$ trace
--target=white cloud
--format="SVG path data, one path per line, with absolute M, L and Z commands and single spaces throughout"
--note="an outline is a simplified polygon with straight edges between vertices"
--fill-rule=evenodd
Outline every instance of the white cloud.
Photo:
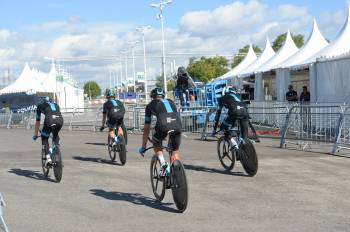
M 250 42 L 263 46 L 267 35 L 273 40 L 275 36 L 290 28 L 293 33 L 301 33 L 307 36 L 312 27 L 312 17 L 306 8 L 290 4 L 286 5 L 268 5 L 259 0 L 251 0 L 249 1 L 235 1 L 230 4 L 224 5 L 208 11 L 197 11 L 189 12 L 182 17 L 177 28 L 166 28 L 166 48 L 167 54 L 182 53 L 200 54 L 231 54 Z M 0 28 L 0 70 L 10 68 L 19 72 L 26 61 L 36 65 L 44 71 L 48 71 L 50 65 L 42 57 L 53 57 L 105 56 L 118 55 L 120 51 L 129 48 L 126 41 L 141 40 L 140 36 L 134 29 L 137 25 L 130 23 L 108 22 L 86 22 L 77 15 L 64 21 L 55 21 L 34 25 L 30 25 L 18 32 L 14 32 Z M 80 81 L 95 79 L 106 85 L 109 81 L 109 68 L 119 69 L 119 65 L 112 65 L 118 61 L 92 61 L 90 62 L 79 62 L 67 63 L 76 78 Z M 146 33 L 146 39 L 149 73 L 149 78 L 160 74 L 161 67 L 161 34 L 159 29 L 153 28 Z M 345 21 L 345 10 L 335 12 L 326 12 L 321 15 L 320 28 L 328 38 L 333 38 Z M 143 70 L 142 47 L 139 43 L 135 49 L 137 70 Z M 186 65 L 190 55 L 169 57 L 167 61 L 175 60 L 178 65 Z M 132 63 L 129 59 L 129 76 L 132 72 Z M 123 66 L 123 76 L 125 71 Z

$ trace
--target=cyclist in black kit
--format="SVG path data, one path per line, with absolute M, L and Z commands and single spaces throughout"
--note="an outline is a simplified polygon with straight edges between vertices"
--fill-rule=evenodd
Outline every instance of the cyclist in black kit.
M 115 129 L 118 129 L 118 135 L 124 135 L 123 134 L 123 128 L 122 130 L 123 121 L 125 113 L 125 108 L 122 102 L 116 99 L 115 100 L 115 95 L 114 91 L 107 89 L 106 91 L 106 95 L 107 101 L 104 103 L 103 108 L 103 112 L 102 125 L 99 131 L 103 131 L 105 128 L 105 124 L 107 119 L 107 126 L 109 129 L 109 138 L 113 139 L 115 144 L 117 144 L 117 142 L 118 136 L 115 135 Z
M 223 94 L 218 103 L 219 108 L 216 114 L 214 130 L 213 134 L 215 134 L 223 107 L 228 108 L 228 114 L 221 124 L 220 129 L 222 130 L 226 130 L 230 127 L 234 125 L 237 119 L 240 123 L 241 133 L 242 138 L 245 139 L 248 137 L 248 133 L 249 117 L 246 104 L 242 102 L 234 87 L 224 87 Z
M 151 127 L 152 116 L 155 116 L 157 120 L 155 128 L 155 132 L 152 137 L 154 148 L 155 154 L 157 154 L 162 167 L 163 171 L 169 170 L 170 166 L 165 162 L 161 146 L 162 146 L 162 142 L 167 136 L 169 131 L 174 131 L 169 134 L 171 141 L 170 145 L 172 152 L 171 163 L 179 159 L 179 149 L 181 141 L 181 121 L 175 104 L 172 100 L 168 99 L 164 99 L 165 94 L 162 88 L 156 88 L 151 91 L 151 95 L 152 101 L 147 105 L 145 113 L 145 121 L 143 137 L 142 146 L 139 150 L 139 152 L 143 157 L 147 143 Z
M 52 163 L 51 156 L 50 158 L 49 144 L 48 140 L 52 132 L 53 137 L 53 141 L 57 146 L 59 143 L 59 136 L 58 134 L 61 129 L 63 125 L 63 118 L 60 111 L 60 107 L 55 103 L 48 97 L 46 97 L 41 100 L 37 106 L 36 115 L 36 121 L 34 133 L 33 140 L 35 140 L 40 136 L 38 136 L 41 118 L 41 114 L 45 115 L 44 125 L 41 131 L 42 147 L 43 145 L 46 156 L 45 166 Z

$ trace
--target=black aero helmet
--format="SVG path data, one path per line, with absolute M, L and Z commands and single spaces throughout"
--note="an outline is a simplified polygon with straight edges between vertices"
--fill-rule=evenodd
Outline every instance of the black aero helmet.
M 106 89 L 105 93 L 106 97 L 114 97 L 115 95 L 114 91 L 111 89 Z
M 150 94 L 151 98 L 161 97 L 164 98 L 165 96 L 165 94 L 163 88 L 157 87 L 158 88 L 154 88 L 151 92 Z
M 181 66 L 178 68 L 178 76 L 180 76 L 187 75 L 187 71 L 186 71 L 185 67 Z

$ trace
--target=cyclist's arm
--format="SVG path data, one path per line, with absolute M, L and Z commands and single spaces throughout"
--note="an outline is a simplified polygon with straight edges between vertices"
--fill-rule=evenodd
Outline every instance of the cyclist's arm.
M 103 113 L 102 122 L 102 126 L 103 128 L 106 122 L 107 114 L 105 113 Z
M 146 148 L 147 143 L 150 131 L 152 118 L 152 112 L 149 105 L 146 108 L 145 115 L 144 132 L 143 131 L 142 147 L 145 148 Z
M 222 110 L 223 106 L 219 106 L 219 108 L 216 113 L 215 120 L 214 131 L 216 131 L 218 125 Z
M 41 116 L 41 111 L 40 106 L 37 106 L 36 115 L 36 121 L 34 131 L 34 136 L 38 136 L 40 124 Z

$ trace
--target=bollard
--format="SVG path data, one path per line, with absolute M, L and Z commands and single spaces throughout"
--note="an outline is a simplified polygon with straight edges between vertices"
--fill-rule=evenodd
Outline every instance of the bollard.
M 5 232 L 9 232 L 8 228 L 3 217 L 3 207 L 7 206 L 6 205 L 5 202 L 1 193 L 0 194 L 0 217 L 1 223 L 5 231 Z

